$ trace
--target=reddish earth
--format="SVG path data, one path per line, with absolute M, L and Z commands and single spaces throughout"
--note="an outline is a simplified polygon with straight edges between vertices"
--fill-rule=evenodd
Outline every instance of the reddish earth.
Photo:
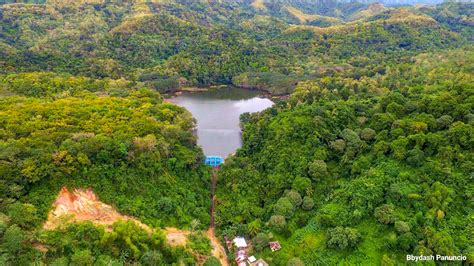
M 207 234 L 210 240 L 213 247 L 212 254 L 212 256 L 216 257 L 220 262 L 222 266 L 229 266 L 229 265 L 226 253 L 224 248 L 221 244 L 217 237 L 215 236 L 213 228 L 209 228 L 207 232 Z
M 45 229 L 50 230 L 54 229 L 67 222 L 71 222 L 90 221 L 95 224 L 110 227 L 115 222 L 120 220 L 125 221 L 132 221 L 147 231 L 151 231 L 151 228 L 134 218 L 120 214 L 111 206 L 101 202 L 91 189 L 76 189 L 71 193 L 67 188 L 63 187 L 60 192 L 56 200 L 53 204 L 53 208 L 50 212 L 47 220 L 43 227 Z
M 225 250 L 218 239 L 215 235 L 214 231 L 215 227 L 215 209 L 217 198 L 215 194 L 217 183 L 217 174 L 218 168 L 214 168 L 212 173 L 211 182 L 211 203 L 210 214 L 211 218 L 210 223 L 210 227 L 207 232 L 209 238 L 213 247 L 212 255 L 217 258 L 220 262 L 222 266 L 227 266 L 229 265 Z
M 190 231 L 177 229 L 178 228 L 167 227 L 165 230 L 167 237 L 167 241 L 169 245 L 174 246 L 185 246 L 187 241 L 187 238 L 190 233 Z
M 63 187 L 54 203 L 43 228 L 47 230 L 52 230 L 66 223 L 86 221 L 90 221 L 97 225 L 102 225 L 109 229 L 113 223 L 120 220 L 125 221 L 132 221 L 145 230 L 151 232 L 153 229 L 142 223 L 137 219 L 119 213 L 111 206 L 100 201 L 91 189 L 76 189 L 71 192 L 67 188 Z M 187 230 L 181 230 L 176 228 L 168 227 L 163 230 L 165 230 L 168 244 L 172 246 L 186 246 L 187 238 L 191 232 Z M 226 254 L 223 247 L 215 236 L 213 228 L 210 228 L 207 233 L 213 248 L 212 255 L 219 259 L 223 266 L 228 266 Z

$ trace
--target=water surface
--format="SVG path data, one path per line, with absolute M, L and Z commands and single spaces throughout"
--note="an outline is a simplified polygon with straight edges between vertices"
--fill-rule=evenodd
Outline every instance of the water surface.
M 233 153 L 242 145 L 241 132 L 239 122 L 239 118 L 242 113 L 249 112 L 259 112 L 274 105 L 272 101 L 266 98 L 258 97 L 260 92 L 236 88 L 224 88 L 222 89 L 213 89 L 204 92 L 186 93 L 169 99 L 169 101 L 184 107 L 191 112 L 197 121 L 197 126 L 198 144 L 202 146 L 205 155 L 215 155 L 225 157 Z

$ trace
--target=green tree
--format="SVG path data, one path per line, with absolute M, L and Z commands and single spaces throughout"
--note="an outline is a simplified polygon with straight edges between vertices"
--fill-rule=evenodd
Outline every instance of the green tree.
M 357 230 L 352 228 L 346 227 L 335 227 L 327 230 L 326 241 L 328 247 L 333 248 L 339 249 L 343 250 L 347 248 L 354 248 L 358 243 L 361 239 L 361 237 Z
M 428 204 L 431 208 L 429 212 L 430 214 L 438 219 L 442 220 L 445 216 L 445 212 L 448 208 L 449 205 L 452 201 L 451 194 L 453 193 L 451 189 L 439 182 L 435 182 L 431 187 L 427 197 L 428 201 Z
M 385 204 L 375 209 L 374 216 L 380 223 L 386 224 L 390 224 L 395 222 L 395 213 L 394 206 L 389 204 Z
M 409 164 L 416 167 L 419 166 L 421 166 L 424 160 L 425 155 L 424 152 L 419 149 L 416 148 L 411 150 L 407 153 L 407 157 L 406 159 Z
M 309 210 L 313 209 L 314 205 L 314 199 L 309 196 L 305 196 L 307 197 L 304 197 L 302 204 L 302 209 L 305 210 L 309 211 Z
M 280 215 L 273 215 L 272 217 L 271 215 L 269 222 L 269 226 L 276 231 L 281 232 L 286 228 L 286 220 L 284 216 Z
M 318 179 L 326 177 L 328 174 L 327 165 L 324 161 L 320 160 L 314 160 L 309 166 L 309 171 L 308 169 L 309 174 L 313 179 L 314 180 L 318 180 Z
M 311 179 L 310 179 L 306 177 L 296 177 L 294 181 L 293 180 L 292 188 L 297 191 L 301 194 L 312 194 L 312 188 Z
M 203 266 L 221 266 L 221 265 L 220 261 L 216 258 L 212 256 L 210 257 L 204 262 Z
M 291 218 L 294 212 L 295 207 L 294 207 L 293 203 L 290 199 L 286 197 L 281 197 L 276 203 L 274 207 L 274 211 L 275 215 L 283 216 L 287 218 Z
M 6 253 L 8 258 L 14 260 L 19 257 L 23 253 L 25 252 L 28 238 L 22 230 L 16 225 L 12 225 L 6 230 L 2 239 L 2 243 L 1 245 L 2 251 Z
M 268 234 L 264 233 L 259 233 L 254 237 L 252 242 L 254 247 L 256 251 L 260 252 L 261 251 L 265 248 L 268 247 L 268 244 L 270 240 Z
M 293 206 L 297 207 L 301 205 L 302 203 L 302 198 L 300 194 L 296 191 L 292 190 L 286 194 L 286 197 L 292 202 Z
M 360 133 L 360 138 L 365 141 L 368 141 L 373 140 L 376 135 L 376 133 L 373 129 L 369 128 L 364 128 Z
M 261 231 L 262 227 L 262 223 L 260 219 L 257 219 L 248 224 L 247 229 L 247 230 L 251 236 L 255 236 L 256 235 Z
M 16 202 L 8 206 L 8 214 L 11 223 L 16 224 L 23 228 L 27 229 L 31 229 L 37 225 L 39 221 L 36 208 L 30 204 L 25 204 L 18 202 Z
M 86 266 L 93 265 L 94 261 L 94 258 L 90 250 L 78 250 L 80 251 L 76 251 L 71 257 L 70 262 L 71 260 L 71 265 L 80 266 Z
M 394 225 L 397 232 L 402 233 L 400 234 L 406 233 L 410 231 L 410 225 L 407 223 L 403 221 L 396 221 Z
M 428 245 L 435 253 L 436 254 L 445 254 L 449 256 L 455 255 L 459 252 L 455 245 L 453 240 L 451 236 L 446 231 L 442 231 L 440 232 L 436 232 L 433 236 L 428 238 Z

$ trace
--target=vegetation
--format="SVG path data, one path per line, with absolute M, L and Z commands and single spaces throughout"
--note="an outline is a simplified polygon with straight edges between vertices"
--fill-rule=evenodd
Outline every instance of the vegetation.
M 43 97 L 29 97 L 14 95 L 0 98 L 1 127 L 0 164 L 2 178 L 1 187 L 1 209 L 7 216 L 4 223 L 5 231 L 2 242 L 13 241 L 10 246 L 4 246 L 2 258 L 5 263 L 19 259 L 26 261 L 40 257 L 27 241 L 39 242 L 48 247 L 47 258 L 70 261 L 87 259 L 91 263 L 98 260 L 127 262 L 147 260 L 160 261 L 193 261 L 193 257 L 182 251 L 177 252 L 160 244 L 152 248 L 144 237 L 117 246 L 104 240 L 110 237 L 101 232 L 93 232 L 98 246 L 84 248 L 82 243 L 58 242 L 38 237 L 28 232 L 40 227 L 61 187 L 90 187 L 99 195 L 100 199 L 116 207 L 122 212 L 136 217 L 148 224 L 158 228 L 165 225 L 188 226 L 195 218 L 205 224 L 209 223 L 208 177 L 210 172 L 201 165 L 203 153 L 195 144 L 195 138 L 190 131 L 195 124 L 189 113 L 177 106 L 164 103 L 160 95 L 148 89 L 124 90 L 124 97 L 107 95 L 109 91 L 102 91 L 97 95 L 89 91 L 107 88 L 114 93 L 110 83 L 83 78 L 56 76 L 52 74 L 34 73 L 6 76 L 3 84 L 14 93 Z M 62 239 L 63 234 L 81 235 L 67 228 L 56 235 Z M 128 234 L 139 229 L 122 229 Z
M 97 264 L 106 264 L 119 265 L 129 260 L 135 260 L 147 265 L 151 265 L 170 264 L 178 260 L 193 262 L 193 257 L 183 249 L 169 247 L 165 243 L 165 237 L 163 233 L 159 232 L 149 233 L 140 228 L 133 222 L 118 222 L 113 225 L 113 230 L 109 232 L 100 227 L 95 226 L 90 223 L 78 224 L 72 224 L 61 230 L 43 232 L 39 237 L 47 247 L 55 247 L 48 250 L 46 254 L 47 262 L 52 264 L 64 262 L 74 264 L 86 265 Z
M 243 235 L 252 240 L 253 251 L 272 265 L 395 264 L 405 261 L 406 254 L 466 255 L 469 263 L 474 263 L 473 212 L 474 101 L 473 3 L 448 3 L 436 6 L 390 7 L 343 1 L 193 1 L 189 0 L 157 1 L 54 1 L 0 1 L 0 264 L 101 265 L 175 265 L 199 263 L 221 265 L 211 254 L 211 242 L 202 232 L 210 223 L 210 169 L 202 165 L 203 155 L 192 132 L 196 122 L 186 110 L 164 101 L 162 95 L 188 87 L 228 84 L 265 91 L 273 95 L 285 95 L 271 108 L 261 113 L 242 115 L 243 147 L 228 159 L 220 172 L 217 190 L 216 231 L 219 236 Z M 150 226 L 147 230 L 131 222 L 117 222 L 109 228 L 87 223 L 67 223 L 53 230 L 45 230 L 42 226 L 61 187 L 92 189 L 102 201 Z M 166 242 L 163 227 L 190 228 L 192 232 L 185 247 L 171 247 Z M 267 246 L 274 239 L 282 243 L 282 249 L 272 253 Z
M 353 75 L 374 75 L 391 63 L 401 54 L 408 54 L 434 48 L 445 48 L 466 42 L 472 35 L 472 4 L 448 4 L 435 8 L 415 8 L 387 9 L 355 3 L 340 3 L 329 1 L 322 1 L 312 5 L 297 1 L 266 3 L 264 9 L 233 1 L 198 2 L 186 0 L 177 1 L 157 1 L 115 4 L 107 1 L 94 1 L 65 5 L 60 3 L 35 5 L 11 4 L 1 6 L 0 27 L 2 31 L 0 38 L 0 73 L 43 71 L 49 71 L 84 76 L 97 79 L 108 78 L 116 79 L 121 78 L 142 82 L 148 87 L 164 92 L 174 91 L 184 86 L 202 86 L 225 83 L 267 90 L 275 94 L 286 94 L 292 91 L 296 82 L 303 80 L 309 80 L 367 64 L 372 65 L 364 68 L 367 73 L 353 73 Z M 358 11 L 357 21 L 350 17 Z M 344 24 L 342 19 L 352 21 Z
M 228 158 L 220 174 L 218 217 L 216 221 L 223 234 L 229 235 L 240 234 L 252 235 L 255 222 L 262 221 L 255 249 L 279 266 L 296 256 L 309 265 L 334 264 L 338 262 L 380 264 L 383 258 L 403 262 L 405 254 L 469 254 L 474 243 L 470 233 L 472 229 L 466 223 L 472 212 L 472 185 L 469 178 L 473 170 L 473 102 L 470 96 L 474 90 L 472 70 L 474 59 L 472 48 L 439 53 L 434 57 L 430 54 L 421 54 L 411 59 L 412 63 L 394 65 L 384 74 L 361 80 L 335 77 L 300 83 L 288 101 L 282 101 L 263 113 L 244 116 L 244 145 L 233 158 Z M 284 249 L 269 256 L 269 249 L 261 249 L 259 244 L 264 235 L 269 233 L 281 241 Z

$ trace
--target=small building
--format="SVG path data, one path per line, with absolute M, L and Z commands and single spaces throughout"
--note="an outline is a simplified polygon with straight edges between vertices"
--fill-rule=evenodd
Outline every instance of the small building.
M 255 256 L 252 256 L 248 257 L 249 264 L 250 263 L 252 263 L 256 261 L 256 257 Z
M 241 237 L 236 237 L 233 241 L 235 246 L 239 249 L 243 248 L 247 248 L 247 244 L 245 240 L 245 238 Z
M 246 265 L 247 255 L 246 256 L 246 251 L 242 249 L 237 252 L 237 256 L 236 256 L 235 260 L 237 264 L 237 265 L 241 266 L 239 265 Z
M 224 158 L 219 156 L 207 156 L 205 159 L 205 164 L 210 166 L 214 168 L 216 168 L 220 166 L 224 161 Z
M 281 247 L 281 246 L 279 242 L 277 241 L 273 242 L 271 242 L 269 243 L 270 247 L 270 248 L 272 251 L 273 252 L 277 251 L 282 248 Z

